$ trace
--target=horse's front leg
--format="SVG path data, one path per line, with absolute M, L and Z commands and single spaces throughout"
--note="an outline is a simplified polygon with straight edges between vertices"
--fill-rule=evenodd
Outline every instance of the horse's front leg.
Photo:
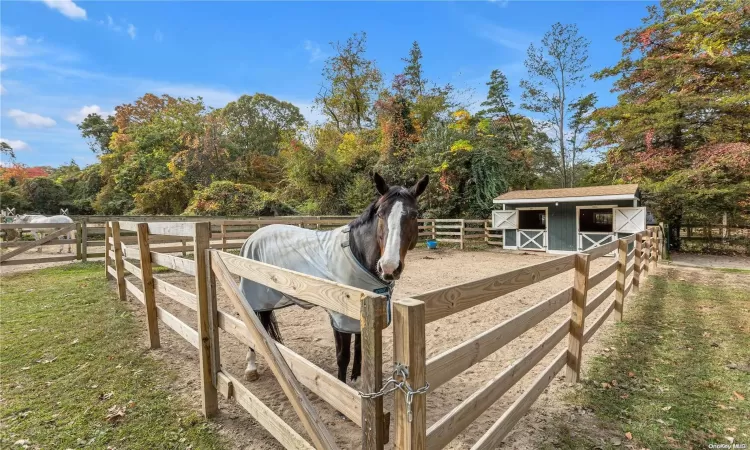
M 346 381 L 346 374 L 350 358 L 351 334 L 340 332 L 334 329 L 334 335 L 336 346 L 336 352 L 338 372 L 337 376 L 339 380 L 345 383 Z
M 359 389 L 361 382 L 360 378 L 361 374 L 362 355 L 361 348 L 361 333 L 355 334 L 354 349 L 354 357 L 352 371 L 351 375 L 351 379 L 357 389 Z
M 247 355 L 247 365 L 244 373 L 246 381 L 254 381 L 259 378 L 257 370 L 256 359 L 256 355 L 253 349 L 249 348 Z

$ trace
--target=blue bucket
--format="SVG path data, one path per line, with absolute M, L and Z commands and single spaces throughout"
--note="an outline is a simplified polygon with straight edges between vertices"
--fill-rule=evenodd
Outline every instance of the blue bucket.
M 428 249 L 436 249 L 438 245 L 438 244 L 437 240 L 435 240 L 429 239 L 431 240 L 427 240 L 426 243 Z

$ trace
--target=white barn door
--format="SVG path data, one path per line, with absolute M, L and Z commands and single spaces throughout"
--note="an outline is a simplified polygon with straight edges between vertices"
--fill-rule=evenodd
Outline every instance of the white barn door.
M 613 232 L 618 233 L 637 233 L 646 230 L 646 207 L 622 207 L 613 209 L 614 215 Z
M 510 229 L 514 230 L 518 228 L 518 211 L 514 210 L 497 210 L 492 212 L 492 228 L 497 229 Z

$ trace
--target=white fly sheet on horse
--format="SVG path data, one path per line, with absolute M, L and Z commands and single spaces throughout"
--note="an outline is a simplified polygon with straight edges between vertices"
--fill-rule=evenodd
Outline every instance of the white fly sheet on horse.
M 387 296 L 387 320 L 390 324 L 390 295 L 393 284 L 386 282 L 375 276 L 359 263 L 352 253 L 349 244 L 349 228 L 346 226 L 327 231 L 310 230 L 289 225 L 269 225 L 258 230 L 246 240 L 241 250 L 242 257 L 258 261 Z M 249 305 L 257 312 L 274 310 L 295 304 L 307 309 L 315 305 L 285 295 L 275 290 L 249 280 L 242 278 L 240 282 L 240 289 Z M 333 328 L 339 331 L 349 333 L 360 333 L 360 321 L 333 311 L 328 310 Z

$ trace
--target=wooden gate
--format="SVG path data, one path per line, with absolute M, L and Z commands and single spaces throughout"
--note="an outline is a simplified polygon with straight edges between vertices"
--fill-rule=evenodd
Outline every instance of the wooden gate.
M 35 224 L 12 223 L 8 224 L 0 224 L 0 230 L 19 230 L 19 236 L 22 230 L 55 230 L 40 239 L 32 241 L 23 241 L 19 240 L 0 243 L 0 248 L 13 248 L 13 249 L 0 255 L 0 266 L 24 264 L 44 263 L 66 261 L 72 261 L 80 258 L 80 243 L 78 237 L 78 232 L 76 239 L 63 239 L 62 237 L 72 232 L 77 232 L 79 224 L 75 223 L 49 224 Z M 21 254 L 35 250 L 40 251 L 44 246 L 63 245 L 70 245 L 75 244 L 76 252 L 70 255 L 50 256 L 41 256 L 34 258 L 11 259 Z

